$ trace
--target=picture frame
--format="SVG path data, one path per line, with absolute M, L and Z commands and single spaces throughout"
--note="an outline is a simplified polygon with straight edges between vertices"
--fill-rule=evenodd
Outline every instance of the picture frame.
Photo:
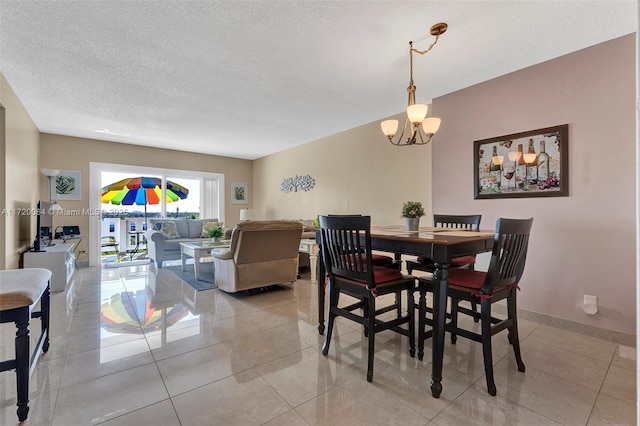
M 53 177 L 50 182 L 50 192 L 52 200 L 81 200 L 81 171 L 72 171 L 62 170 L 59 174 Z
M 475 199 L 569 196 L 568 124 L 556 126 L 474 141 L 473 145 L 474 159 L 473 187 Z M 518 154 L 522 145 L 522 154 Z
M 240 183 L 236 182 L 231 184 L 231 189 L 230 194 L 231 204 L 248 204 L 248 189 L 246 183 Z

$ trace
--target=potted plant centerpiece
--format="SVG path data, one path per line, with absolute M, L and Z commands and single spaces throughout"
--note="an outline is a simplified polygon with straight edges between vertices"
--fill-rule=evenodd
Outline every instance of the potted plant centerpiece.
M 225 231 L 222 227 L 222 224 L 220 224 L 216 227 L 212 227 L 214 228 L 209 229 L 207 234 L 209 238 L 212 238 L 215 242 L 219 241 L 222 236 L 223 236 Z
M 420 218 L 425 215 L 425 212 L 421 202 L 415 201 L 408 201 L 403 203 L 402 211 L 401 212 L 401 216 L 405 218 L 407 230 L 410 231 L 418 231 Z

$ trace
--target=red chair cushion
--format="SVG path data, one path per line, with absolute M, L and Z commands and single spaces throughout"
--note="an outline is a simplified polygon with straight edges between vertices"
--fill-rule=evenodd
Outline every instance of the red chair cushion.
M 480 289 L 485 281 L 486 272 L 481 271 L 477 271 L 466 269 L 450 269 L 449 272 L 448 283 L 451 285 L 475 289 Z
M 372 264 L 380 266 L 391 265 L 394 263 L 394 259 L 391 257 L 385 255 L 377 254 L 373 254 L 371 255 L 372 259 Z
M 469 255 L 467 256 L 463 256 L 452 259 L 450 266 L 452 268 L 459 268 L 465 266 L 474 264 L 476 260 L 474 256 Z
M 374 280 L 376 284 L 379 284 L 391 281 L 402 279 L 403 276 L 401 272 L 394 269 L 380 266 L 373 266 L 374 270 Z
M 373 266 L 374 271 L 374 280 L 376 285 L 384 283 L 402 279 L 403 277 L 402 273 L 394 269 L 380 266 Z M 354 281 L 356 281 L 360 283 L 367 284 L 367 281 L 363 279 L 359 279 Z

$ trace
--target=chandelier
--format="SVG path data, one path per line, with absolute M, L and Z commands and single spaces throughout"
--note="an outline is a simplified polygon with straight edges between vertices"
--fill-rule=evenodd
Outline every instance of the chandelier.
M 439 128 L 442 119 L 433 117 L 425 118 L 428 110 L 428 105 L 424 104 L 417 104 L 415 98 L 416 87 L 413 80 L 413 52 L 423 55 L 430 51 L 436 44 L 440 35 L 447 31 L 448 25 L 445 23 L 437 23 L 430 28 L 430 34 L 435 36 L 435 41 L 425 50 L 420 50 L 413 48 L 413 42 L 409 41 L 410 71 L 410 78 L 409 85 L 407 89 L 408 97 L 407 116 L 402 131 L 396 140 L 393 139 L 398 129 L 399 120 L 386 120 L 381 122 L 382 131 L 393 145 L 401 146 L 420 145 L 428 144 L 433 136 Z M 407 129 L 409 134 L 406 140 L 402 140 Z

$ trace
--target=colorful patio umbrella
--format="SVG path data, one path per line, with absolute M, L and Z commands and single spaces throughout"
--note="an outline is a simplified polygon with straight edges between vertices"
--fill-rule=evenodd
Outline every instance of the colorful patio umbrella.
M 101 202 L 117 205 L 145 205 L 145 222 L 146 220 L 146 208 L 147 204 L 159 204 L 162 192 L 161 189 L 161 179 L 154 177 L 136 177 L 124 179 L 106 186 L 102 188 Z M 187 198 L 189 191 L 188 189 L 172 181 L 166 181 L 166 196 L 165 201 L 168 203 L 177 201 Z

